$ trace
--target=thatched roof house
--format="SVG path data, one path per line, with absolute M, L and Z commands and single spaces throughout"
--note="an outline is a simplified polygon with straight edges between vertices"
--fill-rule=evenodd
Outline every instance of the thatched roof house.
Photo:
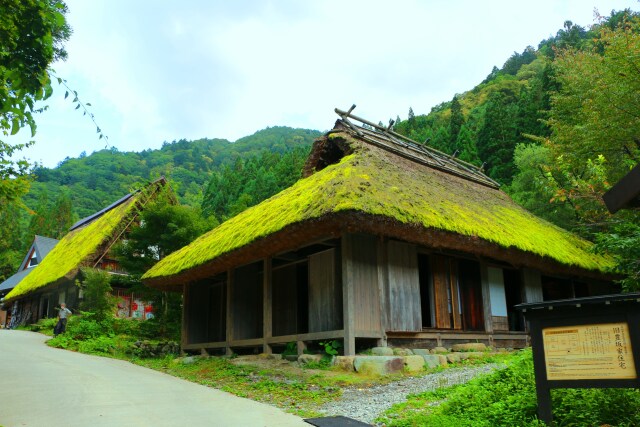
M 52 313 L 52 307 L 60 302 L 66 302 L 68 306 L 74 307 L 78 300 L 78 291 L 74 281 L 83 267 L 100 268 L 107 270 L 117 269 L 115 260 L 109 259 L 109 250 L 122 237 L 129 227 L 138 217 L 142 208 L 150 198 L 155 196 L 158 190 L 167 183 L 161 178 L 142 189 L 131 193 L 98 212 L 79 221 L 71 227 L 69 232 L 56 244 L 32 272 L 18 282 L 2 301 L 6 308 L 19 301 L 20 309 L 28 317 L 27 321 L 35 321 Z
M 552 282 L 567 287 L 558 293 L 598 292 L 610 260 L 592 253 L 590 243 L 529 213 L 516 204 L 477 168 L 337 109 L 341 117 L 333 130 L 315 142 L 300 181 L 282 192 L 232 218 L 157 264 L 142 277 L 149 285 L 171 290 L 185 289 L 186 307 L 183 346 L 188 349 L 263 345 L 265 351 L 287 340 L 306 341 L 331 337 L 344 338 L 346 354 L 355 351 L 355 339 L 430 338 L 436 330 L 481 331 L 466 337 L 493 340 L 495 330 L 509 331 L 508 322 L 522 330 L 521 320 L 508 318 L 507 298 L 512 305 L 528 299 L 542 299 L 544 285 L 554 294 Z M 354 118 L 363 122 L 367 127 L 353 125 Z M 206 291 L 211 303 L 201 303 Z M 521 331 L 512 338 L 524 339 Z
M 34 270 L 53 248 L 58 243 L 57 239 L 36 235 L 16 273 L 8 278 L 0 284 L 0 302 L 3 300 L 5 295 L 9 293 L 12 289 Z M 10 318 L 6 310 L 0 304 L 0 327 L 5 327 L 9 324 Z

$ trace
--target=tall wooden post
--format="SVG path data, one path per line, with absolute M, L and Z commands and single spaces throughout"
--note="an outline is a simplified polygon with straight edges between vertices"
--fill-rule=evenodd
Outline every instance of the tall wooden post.
M 263 353 L 267 354 L 271 354 L 272 350 L 268 340 L 272 337 L 272 292 L 272 261 L 270 257 L 264 258 L 263 271 L 263 340 L 264 338 L 263 347 Z
M 353 278 L 353 244 L 351 235 L 346 234 L 341 238 L 342 268 L 343 312 L 344 342 L 344 354 L 347 356 L 355 355 L 355 302 Z
M 226 296 L 227 294 L 226 326 L 226 343 L 227 341 L 226 354 L 228 355 L 232 355 L 233 351 L 230 344 L 233 339 L 233 300 L 232 296 L 233 290 L 233 270 L 229 270 L 227 276 L 227 289 Z
M 490 292 L 490 286 L 488 278 L 488 267 L 486 263 L 480 263 L 482 297 L 483 305 L 484 319 L 485 331 L 489 333 L 493 333 L 493 323 L 491 303 Z
M 183 306 L 182 315 L 181 338 L 181 347 L 184 348 L 189 341 L 188 338 L 189 330 L 188 325 L 189 297 L 188 298 L 189 291 L 189 284 L 183 284 Z

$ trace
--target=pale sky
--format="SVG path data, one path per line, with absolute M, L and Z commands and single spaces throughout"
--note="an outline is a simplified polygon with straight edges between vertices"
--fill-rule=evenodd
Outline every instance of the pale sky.
M 594 23 L 594 7 L 603 15 L 626 8 L 640 10 L 638 0 L 540 0 L 534 1 L 422 0 L 369 1 L 329 0 L 209 0 L 66 0 L 73 34 L 66 46 L 69 59 L 52 67 L 78 93 L 81 100 L 92 104 L 91 110 L 111 145 L 124 152 L 160 148 L 163 142 L 182 139 L 225 138 L 233 141 L 271 125 L 329 130 L 337 117 L 332 110 L 358 104 L 354 113 L 375 122 L 406 116 L 410 106 L 418 114 L 428 113 L 432 107 L 476 86 L 489 74 L 493 66 L 501 67 L 510 55 L 555 34 L 567 19 L 586 27 Z M 35 145 L 20 155 L 51 168 L 68 156 L 73 157 L 105 148 L 105 140 L 98 140 L 95 127 L 64 95 L 65 89 L 54 83 L 54 94 L 46 103 L 50 109 L 36 117 L 38 128 Z M 28 130 L 23 130 L 8 142 L 29 138 Z

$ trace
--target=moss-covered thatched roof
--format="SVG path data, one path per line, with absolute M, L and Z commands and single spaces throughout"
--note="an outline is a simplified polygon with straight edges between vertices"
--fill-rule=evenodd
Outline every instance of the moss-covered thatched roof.
M 337 236 L 345 232 L 363 232 L 394 237 L 435 248 L 461 250 L 523 266 L 538 268 L 543 271 L 561 271 L 598 276 L 610 264 L 609 260 L 592 253 L 590 243 L 533 215 L 516 204 L 499 189 L 441 171 L 367 143 L 348 131 L 333 132 L 317 141 L 312 152 L 313 165 L 307 165 L 306 170 L 318 169 L 289 188 L 225 222 L 187 246 L 165 258 L 146 273 L 142 279 L 150 285 L 175 289 L 177 284 L 203 278 L 236 266 L 298 247 L 317 238 Z
M 74 229 L 64 236 L 42 261 L 35 267 L 31 273 L 18 283 L 16 287 L 6 296 L 4 302 L 7 303 L 50 285 L 75 278 L 79 268 L 91 264 L 100 249 L 107 243 L 114 239 L 115 235 L 125 227 L 135 210 L 136 204 L 142 193 L 131 196 L 125 201 L 106 212 L 83 227 Z

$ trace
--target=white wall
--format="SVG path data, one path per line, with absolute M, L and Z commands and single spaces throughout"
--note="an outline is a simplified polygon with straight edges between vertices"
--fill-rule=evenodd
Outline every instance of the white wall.
M 488 267 L 488 279 L 490 291 L 491 311 L 493 316 L 507 316 L 507 308 L 504 281 L 503 270 L 500 268 Z

